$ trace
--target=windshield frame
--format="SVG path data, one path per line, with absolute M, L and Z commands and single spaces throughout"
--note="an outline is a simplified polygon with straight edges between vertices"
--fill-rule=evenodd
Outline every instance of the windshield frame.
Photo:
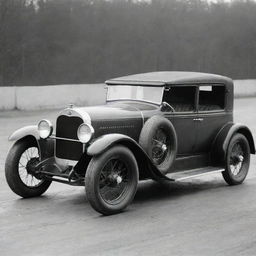
M 144 85 L 136 85 L 122 84 L 118 85 L 120 84 L 116 85 L 107 85 L 106 87 L 107 91 L 106 96 L 106 102 L 124 101 L 136 101 L 149 103 L 154 104 L 160 106 L 162 103 L 163 96 L 164 90 L 164 86 L 160 86 Z M 129 98 L 124 98 L 108 99 L 109 86 L 110 87 L 118 87 L 116 86 L 121 87 L 125 86 L 136 87 L 148 87 L 159 88 L 160 91 L 161 89 L 161 97 L 160 102 L 157 102 L 145 99 L 141 99 Z

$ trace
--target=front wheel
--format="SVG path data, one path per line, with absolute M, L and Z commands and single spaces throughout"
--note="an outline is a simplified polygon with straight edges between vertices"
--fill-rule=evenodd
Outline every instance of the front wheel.
M 9 152 L 6 160 L 5 167 L 5 174 L 7 183 L 14 193 L 24 198 L 34 197 L 39 196 L 47 190 L 51 183 L 51 181 L 44 180 L 39 178 L 35 176 L 33 172 L 33 168 L 39 161 L 39 153 L 37 144 L 33 139 L 27 138 L 16 142 L 12 147 Z
M 230 185 L 235 185 L 240 184 L 243 182 L 247 175 L 249 169 L 250 159 L 250 151 L 249 144 L 245 136 L 241 134 L 237 133 L 231 138 L 226 154 L 226 166 L 225 170 L 222 174 L 225 181 Z
M 98 156 L 94 156 L 91 160 L 86 171 L 85 182 L 86 195 L 92 207 L 97 211 L 105 215 L 111 215 L 120 212 L 128 206 L 134 198 L 137 188 L 139 174 L 138 173 L 138 168 L 136 160 L 132 152 L 126 147 L 117 145 L 102 154 Z

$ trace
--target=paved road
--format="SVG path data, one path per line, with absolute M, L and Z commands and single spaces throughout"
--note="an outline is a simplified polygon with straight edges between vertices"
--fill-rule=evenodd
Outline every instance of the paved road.
M 197 255 L 256 255 L 256 159 L 253 155 L 249 176 L 244 185 L 231 187 L 226 185 L 220 175 L 214 175 L 183 182 L 161 186 L 152 181 L 142 182 L 139 186 L 134 202 L 124 213 L 109 217 L 103 217 L 93 210 L 87 202 L 83 188 L 57 184 L 53 184 L 43 197 L 32 199 L 20 199 L 9 190 L 4 179 L 4 162 L 10 143 L 6 140 L 9 133 L 24 125 L 35 123 L 42 117 L 47 117 L 53 120 L 58 111 L 28 112 L 13 111 L 0 113 L 0 232 L 0 255 L 64 255 Z M 235 112 L 235 121 L 247 124 L 252 130 L 256 139 L 256 98 L 235 100 Z

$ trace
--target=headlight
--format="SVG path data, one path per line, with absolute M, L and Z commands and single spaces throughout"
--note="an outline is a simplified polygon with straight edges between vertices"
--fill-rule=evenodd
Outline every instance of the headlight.
M 38 130 L 40 138 L 45 139 L 49 137 L 52 133 L 53 131 L 53 127 L 51 122 L 47 120 L 44 119 L 42 120 L 38 123 Z
M 93 127 L 89 124 L 86 124 L 84 123 L 80 125 L 77 131 L 77 135 L 80 142 L 85 143 L 89 142 L 91 138 L 94 133 L 94 131 Z

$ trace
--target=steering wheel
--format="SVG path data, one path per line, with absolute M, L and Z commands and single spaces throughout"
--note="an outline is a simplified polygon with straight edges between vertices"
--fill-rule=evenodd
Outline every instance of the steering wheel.
M 171 112 L 175 112 L 175 109 L 168 103 L 164 101 L 163 103 L 162 101 L 161 111 L 163 107 L 164 108 L 167 108 L 171 110 Z

